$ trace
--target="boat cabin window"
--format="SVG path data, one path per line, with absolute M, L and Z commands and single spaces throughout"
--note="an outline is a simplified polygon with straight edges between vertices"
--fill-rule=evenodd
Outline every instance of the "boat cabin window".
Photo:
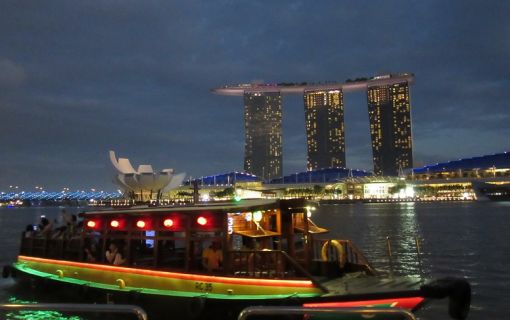
M 213 214 L 212 212 L 203 212 L 191 215 L 189 247 L 189 253 L 187 262 L 187 269 L 196 272 L 218 272 L 223 270 L 223 263 L 218 261 L 220 255 L 223 256 L 224 246 L 223 247 L 224 231 L 223 233 L 225 215 L 222 213 Z M 214 263 L 210 251 L 219 251 L 214 258 Z
M 103 235 L 101 232 L 94 230 L 87 230 L 83 232 L 83 249 L 82 256 L 81 260 L 87 262 L 102 262 L 102 252 L 104 252 L 103 243 Z
M 259 210 L 255 211 L 230 213 L 227 215 L 228 229 L 229 235 L 233 234 L 251 238 L 264 237 L 279 236 L 281 233 L 281 224 L 279 210 Z M 232 243 L 230 243 L 230 248 L 232 248 Z
M 184 270 L 185 266 L 187 242 L 186 239 L 186 231 L 159 231 L 159 237 L 157 243 L 157 265 L 162 268 L 167 268 L 171 269 Z

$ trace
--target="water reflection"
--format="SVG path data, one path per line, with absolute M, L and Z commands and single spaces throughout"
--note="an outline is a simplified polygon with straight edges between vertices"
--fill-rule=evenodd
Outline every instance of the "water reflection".
M 355 204 L 319 207 L 316 217 L 317 223 L 328 227 L 334 237 L 353 240 L 365 253 L 371 262 L 377 269 L 397 274 L 420 275 L 420 265 L 417 253 L 415 238 L 421 239 L 422 235 L 418 218 L 416 203 L 410 203 L 372 204 Z M 390 262 L 388 244 L 388 236 L 391 249 L 392 257 Z

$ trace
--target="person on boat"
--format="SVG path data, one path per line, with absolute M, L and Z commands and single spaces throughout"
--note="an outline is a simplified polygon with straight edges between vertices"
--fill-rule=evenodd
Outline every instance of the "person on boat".
M 77 227 L 77 216 L 73 214 L 69 214 L 65 216 L 64 215 L 64 220 L 66 227 L 64 231 L 64 237 L 68 239 L 73 237 L 76 233 Z
M 33 237 L 35 228 L 34 228 L 35 226 L 31 224 L 30 224 L 28 225 L 27 225 L 25 229 L 24 236 L 25 238 L 29 238 Z
M 93 244 L 92 244 L 84 249 L 85 256 L 85 260 L 88 262 L 96 262 L 96 254 L 97 250 L 95 245 Z
M 203 250 L 202 255 L 202 265 L 208 272 L 212 272 L 221 270 L 222 265 L 223 261 L 223 254 L 218 241 L 213 241 L 211 245 L 207 248 Z
M 86 262 L 97 262 L 99 257 L 98 252 L 98 246 L 95 238 L 85 238 L 84 241 L 84 258 Z
M 116 243 L 112 242 L 113 243 L 110 243 L 109 247 L 106 252 L 105 255 L 107 262 L 114 265 L 121 265 L 125 263 L 125 260 L 119 248 Z
M 42 236 L 47 237 L 51 234 L 53 227 L 53 225 L 51 221 L 44 216 L 41 216 L 40 223 L 38 226 L 38 228 L 40 232 L 39 234 Z

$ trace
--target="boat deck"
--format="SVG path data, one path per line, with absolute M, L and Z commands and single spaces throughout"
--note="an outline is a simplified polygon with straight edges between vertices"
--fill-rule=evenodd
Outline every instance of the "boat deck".
M 388 293 L 396 293 L 401 292 L 407 294 L 409 294 L 414 291 L 419 291 L 421 286 L 426 282 L 422 278 L 416 277 L 393 277 L 385 278 L 372 276 L 368 277 L 358 273 L 354 274 L 348 274 L 340 278 L 327 281 L 321 284 L 328 289 L 329 293 L 325 294 L 324 296 L 352 295 L 357 296 L 363 296 L 384 295 Z

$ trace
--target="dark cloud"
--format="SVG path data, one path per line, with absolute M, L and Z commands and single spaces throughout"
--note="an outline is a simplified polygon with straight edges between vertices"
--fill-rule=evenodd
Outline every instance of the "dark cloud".
M 107 151 L 113 149 L 137 163 L 151 163 L 157 168 L 171 167 L 195 176 L 242 168 L 244 139 L 242 98 L 212 95 L 208 90 L 212 87 L 261 79 L 269 82 L 342 80 L 386 72 L 415 72 L 416 81 L 411 90 L 412 101 L 415 162 L 421 164 L 508 150 L 508 87 L 510 83 L 510 39 L 509 4 L 499 1 L 355 1 L 302 1 L 263 3 L 251 1 L 187 1 L 182 3 L 165 1 L 19 1 L 9 0 L 0 2 L 0 110 L 3 116 L 0 131 L 0 190 L 11 184 L 30 186 L 46 184 L 48 189 L 64 187 L 113 189 Z M 349 167 L 371 169 L 371 155 L 365 94 L 345 93 L 347 159 Z M 304 170 L 306 162 L 303 104 L 301 97 L 284 97 L 284 172 L 289 173 Z

